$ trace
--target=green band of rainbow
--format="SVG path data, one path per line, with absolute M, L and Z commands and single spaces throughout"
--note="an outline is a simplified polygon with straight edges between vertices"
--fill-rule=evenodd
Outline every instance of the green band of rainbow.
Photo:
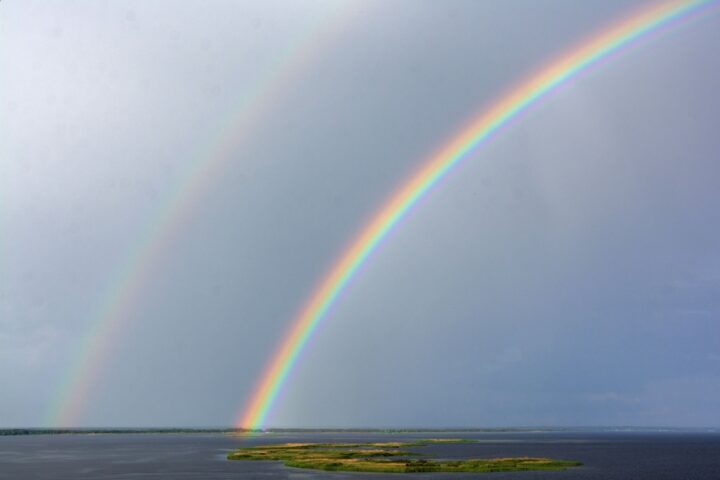
M 240 414 L 236 423 L 241 428 L 258 429 L 263 427 L 270 410 L 309 339 L 351 279 L 388 234 L 418 201 L 454 167 L 501 128 L 539 100 L 588 68 L 646 35 L 712 4 L 714 0 L 669 1 L 649 7 L 608 28 L 532 76 L 472 122 L 439 151 L 406 183 L 384 205 L 334 265 L 295 319 L 261 378 L 246 407 Z
M 181 233 L 193 214 L 193 209 L 223 173 L 226 163 L 238 155 L 239 147 L 251 138 L 255 128 L 296 85 L 308 69 L 335 43 L 334 39 L 342 34 L 350 22 L 362 13 L 356 0 L 347 0 L 334 3 L 281 51 L 275 55 L 266 70 L 260 73 L 254 83 L 239 93 L 237 101 L 229 106 L 226 117 L 219 119 L 210 136 L 190 159 L 173 184 L 171 191 L 159 205 L 128 251 L 119 268 L 110 278 L 109 285 L 90 317 L 89 325 L 84 335 L 77 343 L 75 355 L 58 384 L 57 392 L 46 412 L 46 424 L 56 427 L 77 426 L 91 401 L 93 390 L 97 390 L 114 348 L 118 346 L 120 338 L 133 322 L 133 311 L 165 252 Z

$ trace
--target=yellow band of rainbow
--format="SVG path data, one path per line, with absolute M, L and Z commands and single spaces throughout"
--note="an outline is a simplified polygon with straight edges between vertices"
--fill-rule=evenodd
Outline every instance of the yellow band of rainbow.
M 134 310 L 158 267 L 164 253 L 183 232 L 197 205 L 223 174 L 225 165 L 241 156 L 238 148 L 251 139 L 257 125 L 261 125 L 265 117 L 282 104 L 281 100 L 300 83 L 302 78 L 336 42 L 336 40 L 362 12 L 359 0 L 335 1 L 277 54 L 256 80 L 240 91 L 237 98 L 217 121 L 217 125 L 208 131 L 209 136 L 187 160 L 174 180 L 168 194 L 160 200 L 145 225 L 128 248 L 117 270 L 109 276 L 108 286 L 90 313 L 86 330 L 75 346 L 75 353 L 58 382 L 57 391 L 48 406 L 45 423 L 53 427 L 77 426 L 90 409 L 93 393 L 97 391 L 114 351 L 121 344 L 120 340 L 138 314 Z
M 701 7 L 709 7 L 715 0 L 668 1 L 648 7 L 584 42 L 528 79 L 475 119 L 438 152 L 390 198 L 344 252 L 325 277 L 292 323 L 280 346 L 264 372 L 245 409 L 241 411 L 236 423 L 239 428 L 258 429 L 263 427 L 270 410 L 309 339 L 349 281 L 391 231 L 416 203 L 422 197 L 453 168 L 459 164 L 496 132 L 521 113 L 563 84 L 603 59 L 635 43 L 638 39 L 700 11 Z

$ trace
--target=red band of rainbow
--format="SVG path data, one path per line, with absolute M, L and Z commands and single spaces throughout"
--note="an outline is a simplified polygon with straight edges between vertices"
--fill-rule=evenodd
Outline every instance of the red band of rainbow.
M 134 312 L 144 289 L 151 280 L 163 253 L 182 232 L 196 205 L 212 187 L 219 176 L 223 175 L 223 168 L 237 153 L 238 147 L 252 137 L 255 126 L 262 123 L 262 118 L 276 108 L 287 92 L 292 91 L 301 78 L 335 42 L 335 38 L 342 34 L 350 22 L 363 13 L 357 0 L 336 1 L 281 51 L 274 58 L 265 71 L 260 73 L 256 81 L 238 95 L 237 101 L 229 106 L 225 117 L 218 119 L 218 126 L 185 165 L 175 180 L 171 191 L 158 205 L 146 225 L 130 246 L 118 269 L 109 278 L 108 287 L 91 313 L 88 327 L 76 346 L 75 353 L 58 384 L 57 392 L 46 412 L 46 424 L 56 427 L 77 426 L 86 412 L 114 350 L 123 334 L 133 322 Z
M 715 2 L 711 0 L 683 0 L 666 2 L 649 7 L 594 36 L 528 79 L 475 119 L 447 144 L 431 157 L 427 163 L 386 202 L 334 265 L 293 321 L 287 334 L 265 370 L 246 407 L 240 414 L 236 423 L 239 428 L 256 429 L 263 427 L 269 413 L 289 375 L 295 366 L 304 347 L 330 308 L 355 274 L 388 234 L 423 196 L 448 173 L 500 129 L 539 100 L 601 60 L 655 31 L 686 17 Z

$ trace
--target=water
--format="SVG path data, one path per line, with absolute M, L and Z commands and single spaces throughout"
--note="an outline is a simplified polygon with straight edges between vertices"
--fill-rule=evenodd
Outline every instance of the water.
M 609 479 L 618 480 L 644 479 L 661 480 L 720 480 L 720 433 L 591 433 L 587 432 L 423 434 L 333 433 L 272 434 L 246 439 L 219 434 L 153 434 L 43 435 L 0 437 L 0 479 L 68 479 L 76 480 L 99 479 L 202 479 L 206 480 L 247 478 L 270 479 L 328 479 L 371 478 L 375 479 L 422 478 L 469 478 L 543 480 L 562 479 L 585 480 Z M 246 462 L 225 460 L 225 456 L 231 449 L 254 444 L 280 443 L 292 441 L 331 442 L 399 441 L 443 437 L 477 439 L 480 443 L 429 446 L 420 450 L 434 456 L 448 458 L 515 456 L 540 456 L 581 461 L 585 466 L 561 472 L 531 472 L 480 474 L 369 474 L 321 472 L 288 468 L 277 462 Z

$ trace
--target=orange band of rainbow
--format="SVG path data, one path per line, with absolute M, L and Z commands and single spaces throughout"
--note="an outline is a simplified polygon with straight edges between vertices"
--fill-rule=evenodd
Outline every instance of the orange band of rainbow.
M 475 119 L 437 153 L 406 183 L 384 205 L 343 254 L 312 295 L 291 326 L 282 343 L 264 372 L 247 406 L 240 414 L 236 423 L 239 428 L 258 429 L 264 425 L 269 412 L 310 337 L 335 301 L 351 279 L 381 242 L 416 203 L 423 196 L 454 167 L 459 164 L 496 132 L 521 113 L 563 84 L 603 59 L 653 32 L 682 19 L 712 4 L 712 0 L 669 1 L 652 6 L 603 31 L 532 76 Z

